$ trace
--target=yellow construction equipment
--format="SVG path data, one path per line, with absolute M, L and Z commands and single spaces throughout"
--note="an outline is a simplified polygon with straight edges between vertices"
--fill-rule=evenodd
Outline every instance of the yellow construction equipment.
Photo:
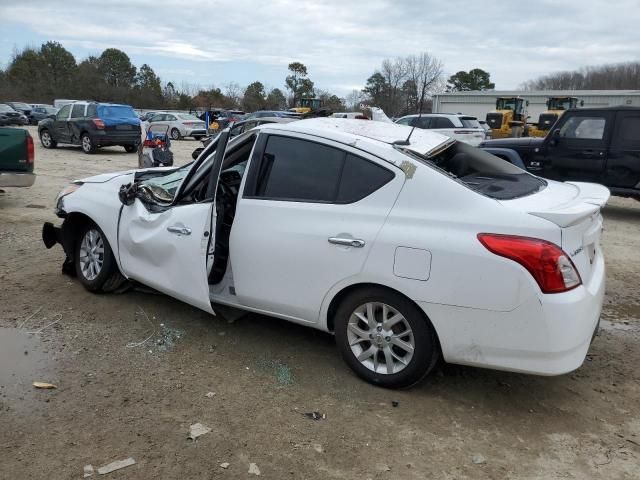
M 526 134 L 527 127 L 526 122 L 528 117 L 527 113 L 527 109 L 529 102 L 519 97 L 498 97 L 496 100 L 496 109 L 486 114 L 486 121 L 492 131 L 492 138 L 520 137 Z
M 555 123 L 562 115 L 566 110 L 570 109 L 577 108 L 579 101 L 577 97 L 563 96 L 556 97 L 549 97 L 546 102 L 547 110 L 540 114 L 538 123 L 528 127 L 528 135 L 534 137 L 545 137 Z M 580 104 L 581 106 L 585 103 L 581 100 Z
M 319 110 L 322 106 L 322 101 L 318 98 L 301 98 L 296 102 L 296 106 L 294 108 L 290 108 L 289 111 L 302 115 L 307 114 L 313 111 Z

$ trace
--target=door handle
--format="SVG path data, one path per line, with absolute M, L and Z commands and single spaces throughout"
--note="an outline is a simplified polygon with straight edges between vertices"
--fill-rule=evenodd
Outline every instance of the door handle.
M 189 235 L 193 232 L 190 228 L 182 226 L 174 226 L 176 225 L 167 227 L 167 231 L 180 235 Z
M 347 238 L 335 237 L 328 238 L 328 242 L 334 244 L 354 247 L 361 248 L 365 246 L 365 241 L 360 239 Z

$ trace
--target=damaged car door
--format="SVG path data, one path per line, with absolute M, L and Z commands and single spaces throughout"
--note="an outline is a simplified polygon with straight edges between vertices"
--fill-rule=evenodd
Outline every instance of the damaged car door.
M 189 174 L 207 161 L 172 171 L 151 171 L 143 174 L 133 187 L 134 199 L 124 200 L 119 223 L 118 239 L 120 262 L 124 274 L 128 277 L 208 312 L 213 313 L 209 295 L 207 272 L 207 257 L 210 246 L 214 244 L 215 229 L 210 228 L 215 224 L 215 190 L 227 136 L 219 142 L 219 154 L 214 154 L 209 171 L 212 178 L 207 177 L 204 190 L 211 191 L 210 195 L 203 194 L 201 198 L 181 198 L 180 186 Z

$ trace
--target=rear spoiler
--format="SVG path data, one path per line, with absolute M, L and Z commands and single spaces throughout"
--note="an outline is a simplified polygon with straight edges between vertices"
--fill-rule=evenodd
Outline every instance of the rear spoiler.
M 533 215 L 548 220 L 561 227 L 568 227 L 574 225 L 595 214 L 605 205 L 610 197 L 610 191 L 605 187 L 597 184 L 577 182 L 565 182 L 578 188 L 579 194 L 569 202 L 552 209 L 538 212 L 534 211 L 527 212 Z

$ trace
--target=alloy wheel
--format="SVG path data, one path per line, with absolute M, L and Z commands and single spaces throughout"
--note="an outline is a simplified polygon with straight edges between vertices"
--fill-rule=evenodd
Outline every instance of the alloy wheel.
M 85 152 L 90 152 L 92 147 L 91 138 L 90 140 L 89 136 L 86 135 L 82 137 L 82 147 Z
M 80 267 L 82 274 L 87 280 L 92 281 L 99 275 L 102 270 L 104 259 L 104 242 L 100 233 L 95 229 L 90 229 L 85 234 L 81 241 L 79 258 L 80 262 Z
M 45 148 L 49 148 L 51 145 L 51 140 L 52 140 L 50 135 L 47 131 L 43 131 L 41 135 L 41 139 L 42 143 Z
M 356 359 L 364 366 L 375 373 L 382 374 L 396 374 L 408 366 L 412 358 L 415 348 L 415 341 L 412 329 L 404 315 L 393 307 L 384 303 L 374 302 L 369 302 L 357 307 L 350 316 L 347 328 L 347 339 L 352 352 Z

